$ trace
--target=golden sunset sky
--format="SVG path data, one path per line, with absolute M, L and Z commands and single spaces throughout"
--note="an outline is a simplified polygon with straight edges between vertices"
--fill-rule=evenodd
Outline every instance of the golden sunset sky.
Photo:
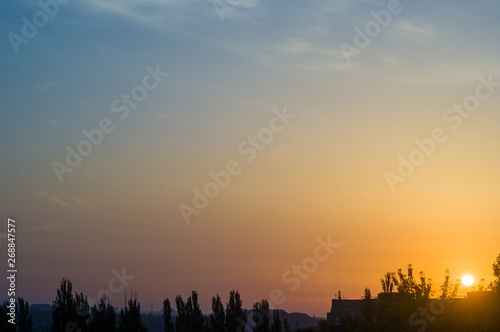
M 136 292 L 144 310 L 160 310 L 163 299 L 198 291 L 204 314 L 210 312 L 211 297 L 220 294 L 227 303 L 229 290 L 238 289 L 247 308 L 279 288 L 286 300 L 271 307 L 325 316 L 337 291 L 354 300 L 361 297 L 366 286 L 375 294 L 381 291 L 380 277 L 410 264 L 433 280 L 436 293 L 448 268 L 453 280 L 467 274 L 491 282 L 493 262 L 500 252 L 500 153 L 500 47 L 497 41 L 499 2 L 367 1 L 224 1 L 223 11 L 210 1 L 188 0 L 73 1 L 58 5 L 58 11 L 34 32 L 23 26 L 44 9 L 36 2 L 8 0 L 0 6 L 0 28 L 6 38 L 0 43 L 1 183 L 1 219 L 14 218 L 17 224 L 18 292 L 31 303 L 52 303 L 62 278 L 71 279 L 75 290 L 93 298 L 115 278 L 112 269 L 136 277 L 112 297 L 112 304 L 122 307 L 124 295 Z M 338 244 L 331 252 L 318 248 L 318 238 Z M 205 196 L 200 208 L 195 207 L 197 189 Z M 225 172 L 219 185 L 210 174 Z M 5 238 L 0 238 L 3 253 L 7 250 Z M 461 295 L 473 288 L 461 287 Z

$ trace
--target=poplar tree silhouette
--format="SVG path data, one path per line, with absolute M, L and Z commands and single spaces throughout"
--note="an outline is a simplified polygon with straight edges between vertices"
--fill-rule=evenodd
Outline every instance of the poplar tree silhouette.
M 163 311 L 164 326 L 165 332 L 174 332 L 175 330 L 172 321 L 172 311 L 169 299 L 168 298 L 164 300 L 163 305 L 162 311 Z
M 0 306 L 0 331 L 11 332 L 15 332 L 16 330 L 16 325 L 14 324 L 9 323 L 9 320 L 12 318 L 7 314 L 10 313 L 10 308 L 8 308 L 9 301 L 4 301 Z M 16 322 L 17 320 L 17 314 L 18 310 L 16 306 Z
M 227 332 L 233 332 L 244 331 L 244 326 L 246 322 L 246 315 L 242 307 L 242 301 L 239 292 L 236 290 L 232 290 L 230 293 L 229 301 L 227 304 L 225 316 L 226 316 L 226 328 Z M 241 327 L 239 331 L 238 327 Z
M 381 280 L 382 289 L 384 293 L 391 293 L 393 292 L 394 284 L 394 273 L 387 272 Z
M 188 307 L 186 303 L 185 303 L 180 295 L 178 295 L 175 300 L 176 304 L 177 312 L 178 314 L 176 318 L 175 331 L 178 332 L 191 332 L 191 328 L 192 324 L 191 325 L 190 317 L 192 309 Z
M 184 303 L 181 296 L 176 296 L 176 304 L 178 313 L 178 317 L 176 319 L 176 332 L 194 332 L 196 331 L 203 332 L 206 328 L 205 320 L 199 306 L 197 292 L 192 291 L 192 295 L 188 298 L 186 302 Z
M 133 299 L 129 299 L 128 304 L 125 308 L 120 311 L 118 323 L 118 332 L 147 332 L 146 327 L 142 324 L 141 320 L 140 309 L 140 303 L 138 302 L 136 297 Z
M 32 332 L 33 330 L 33 322 L 32 317 L 29 311 L 29 303 L 22 298 L 18 298 L 17 312 L 17 316 L 18 332 Z
M 253 308 L 253 312 L 252 317 L 256 325 L 256 327 L 252 330 L 255 332 L 270 332 L 270 325 L 269 302 L 264 299 L 259 302 L 254 303 Z
M 87 326 L 87 322 L 90 316 L 90 307 L 87 300 L 87 297 L 82 294 L 84 293 L 77 294 L 75 293 L 76 316 L 76 324 L 78 327 L 77 332 L 86 332 L 88 331 Z
M 52 323 L 51 332 L 64 332 L 68 329 L 76 330 L 77 325 L 76 321 L 77 317 L 77 310 L 75 298 L 73 297 L 72 290 L 72 284 L 70 280 L 63 279 L 61 282 L 60 287 L 57 291 L 56 299 L 53 301 L 52 310 Z
M 282 324 L 280 316 L 280 312 L 279 309 L 275 309 L 273 312 L 273 322 L 271 325 L 271 332 L 282 332 Z
M 107 331 L 112 332 L 116 331 L 117 320 L 117 316 L 113 306 L 109 303 L 109 299 L 103 296 L 100 300 L 98 305 L 94 305 L 91 310 L 91 318 L 88 328 L 88 332 L 94 332 Z
M 204 318 L 198 302 L 198 297 L 197 292 L 193 291 L 192 290 L 192 294 L 190 298 L 188 298 L 188 302 L 192 301 L 191 302 L 192 308 L 192 326 L 193 330 L 191 331 L 198 331 L 202 332 L 204 329 Z
M 217 332 L 224 332 L 225 330 L 225 317 L 224 308 L 223 304 L 219 295 L 217 293 L 216 297 L 212 297 L 212 313 L 210 316 L 210 331 Z

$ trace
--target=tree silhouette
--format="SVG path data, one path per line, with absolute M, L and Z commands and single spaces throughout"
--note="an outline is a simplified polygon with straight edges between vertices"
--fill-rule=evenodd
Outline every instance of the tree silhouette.
M 260 303 L 258 302 L 254 303 L 253 308 L 253 312 L 252 316 L 254 323 L 255 321 L 256 327 L 252 330 L 255 332 L 270 332 L 270 324 L 269 326 L 270 319 L 269 308 L 269 304 L 267 300 L 263 299 Z
M 271 325 L 271 332 L 282 332 L 282 324 L 280 316 L 280 311 L 277 309 L 276 308 L 273 312 L 273 322 Z
M 485 280 L 483 277 L 479 282 L 477 286 L 472 288 L 474 289 L 472 290 L 475 290 L 481 292 L 486 290 L 490 287 L 487 287 L 485 284 Z
M 180 295 L 176 297 L 176 303 L 178 314 L 176 321 L 176 332 L 185 332 L 204 331 L 206 327 L 205 320 L 199 306 L 197 292 L 192 291 L 192 295 L 188 298 L 186 302 L 184 303 Z
M 451 293 L 450 272 L 451 271 L 447 270 L 445 272 L 444 281 L 441 287 L 440 286 L 441 291 L 441 295 L 440 297 L 441 299 L 445 299 L 449 298 Z
M 17 313 L 17 317 L 18 331 L 21 332 L 32 332 L 33 330 L 33 322 L 31 314 L 29 312 L 29 303 L 22 298 L 18 298 Z
M 164 326 L 165 332 L 175 332 L 174 327 L 172 321 L 172 311 L 169 299 L 168 298 L 164 300 L 163 305 L 162 311 L 163 311 Z
M 398 269 L 397 274 L 397 278 L 395 275 L 393 278 L 394 283 L 398 291 L 398 293 L 403 294 L 414 295 L 416 287 L 416 284 L 413 275 L 413 268 L 411 264 L 409 264 L 408 267 L 408 275 L 403 274 L 402 269 Z
M 192 318 L 191 316 L 193 332 L 194 331 L 203 331 L 204 327 L 204 318 L 198 303 L 198 297 L 197 292 L 193 291 L 192 290 L 192 294 L 190 298 L 188 298 L 188 304 L 191 300 L 192 304 Z
M 450 298 L 453 298 L 457 296 L 459 289 L 459 288 L 461 284 L 461 280 L 459 279 L 455 279 L 455 285 L 453 287 L 452 292 L 450 296 Z
M 120 311 L 118 322 L 118 332 L 145 332 L 147 331 L 146 327 L 142 324 L 141 320 L 140 309 L 140 303 L 138 302 L 136 297 L 133 299 L 128 299 L 128 308 L 127 306 Z
M 177 295 L 175 300 L 176 302 L 176 306 L 178 315 L 176 318 L 176 322 L 175 326 L 176 332 L 190 332 L 191 330 L 191 323 L 190 318 L 191 314 L 191 310 L 184 302 L 181 296 Z
M 393 292 L 394 284 L 394 273 L 387 272 L 384 277 L 384 278 L 381 279 L 382 289 L 384 293 L 391 293 Z
M 0 305 L 0 331 L 11 332 L 15 332 L 16 330 L 16 325 L 8 322 L 11 318 L 8 314 L 9 312 L 10 314 L 10 308 L 8 307 L 9 303 L 7 300 Z M 18 309 L 16 306 L 16 318 L 17 316 Z
M 224 308 L 223 304 L 219 295 L 217 293 L 216 297 L 212 297 L 212 313 L 210 316 L 210 331 L 217 332 L 224 332 L 225 330 L 225 317 Z
M 420 307 L 425 305 L 431 294 L 431 290 L 432 284 L 430 279 L 426 279 L 424 273 L 420 272 L 418 281 L 414 280 L 413 267 L 409 263 L 407 274 L 404 274 L 402 269 L 398 269 L 397 273 L 386 273 L 381 281 L 383 292 L 379 295 L 378 302 L 378 309 L 377 314 L 374 320 L 375 330 L 377 331 L 392 332 L 408 330 L 409 318 Z M 397 288 L 397 293 L 391 293 L 394 286 Z
M 491 288 L 495 291 L 500 291 L 500 254 L 496 259 L 496 260 L 493 264 L 493 274 L 496 278 L 496 280 L 492 282 Z
M 116 331 L 117 320 L 117 316 L 113 306 L 109 303 L 109 299 L 103 296 L 100 300 L 98 305 L 94 305 L 91 309 L 91 315 L 92 319 L 88 325 L 88 331 L 91 332 L 109 331 L 112 332 Z
M 77 317 L 77 311 L 76 302 L 73 296 L 72 291 L 72 284 L 70 280 L 63 279 L 61 283 L 60 287 L 57 291 L 56 299 L 53 301 L 52 322 L 53 322 L 51 330 L 53 332 L 65 332 L 67 329 L 72 330 L 70 329 L 76 330 L 77 325 L 76 321 Z
M 242 301 L 239 292 L 233 289 L 230 293 L 229 301 L 226 308 L 226 328 L 227 332 L 232 332 L 243 331 L 246 320 L 246 315 L 242 307 Z M 238 328 L 239 326 L 243 327 L 239 331 Z
M 419 275 L 420 283 L 416 282 L 413 275 L 413 268 L 410 263 L 408 266 L 408 275 L 402 274 L 402 269 L 398 269 L 397 275 L 398 277 L 397 279 L 394 275 L 393 279 L 394 283 L 397 287 L 398 293 L 408 295 L 415 299 L 420 300 L 420 299 L 427 300 L 430 296 L 432 292 L 432 283 L 430 278 L 426 280 L 424 272 L 420 272 Z
M 433 293 L 432 288 L 432 281 L 430 278 L 426 279 L 425 274 L 422 270 L 419 274 L 420 283 L 417 286 L 416 299 L 421 299 L 428 300 Z
M 493 309 L 494 314 L 492 330 L 495 331 L 500 331 L 500 254 L 496 259 L 492 266 L 493 268 L 493 275 L 498 279 L 493 281 L 491 285 L 491 289 L 493 290 L 495 296 L 494 299 L 494 311 Z
M 84 293 L 79 293 L 81 294 L 75 294 L 76 316 L 76 321 L 77 325 L 79 328 L 79 332 L 87 332 L 87 323 L 88 319 L 90 316 L 90 307 L 87 300 L 87 297 L 82 294 Z

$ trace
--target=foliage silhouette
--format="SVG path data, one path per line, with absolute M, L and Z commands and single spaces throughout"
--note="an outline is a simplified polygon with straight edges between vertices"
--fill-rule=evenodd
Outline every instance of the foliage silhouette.
M 169 299 L 168 298 L 164 300 L 163 304 L 162 313 L 163 311 L 164 326 L 165 332 L 174 332 L 175 330 L 172 321 L 172 311 Z
M 141 320 L 140 309 L 140 304 L 135 295 L 134 298 L 129 299 L 126 307 L 120 311 L 118 322 L 118 332 L 147 332 L 146 327 L 142 324 Z

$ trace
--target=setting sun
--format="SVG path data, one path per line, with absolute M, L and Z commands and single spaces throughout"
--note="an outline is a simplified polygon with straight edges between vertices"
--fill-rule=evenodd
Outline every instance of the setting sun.
M 474 281 L 473 277 L 469 275 L 464 275 L 462 279 L 462 283 L 466 286 L 470 286 L 472 285 Z

